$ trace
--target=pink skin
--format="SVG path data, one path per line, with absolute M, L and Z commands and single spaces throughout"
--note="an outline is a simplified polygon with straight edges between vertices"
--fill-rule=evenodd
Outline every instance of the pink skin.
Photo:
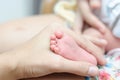
M 104 35 L 102 34 L 97 30 L 93 28 L 88 28 L 90 29 L 86 29 L 83 34 L 84 34 L 88 36 L 95 37 L 99 39 L 103 39 L 102 38 L 106 40 L 107 40 L 107 44 L 102 44 L 101 46 L 97 45 L 98 46 L 101 48 L 103 48 L 101 47 L 105 48 L 105 51 L 109 51 L 116 48 L 120 48 L 120 39 L 115 37 L 114 35 L 113 37 L 113 34 L 110 30 L 106 28 L 105 31 L 106 33 Z M 112 45 L 112 46 L 111 47 L 111 45 Z
M 77 44 L 71 37 L 66 34 L 59 31 L 55 32 L 51 37 L 50 46 L 51 50 L 55 52 L 55 53 L 60 55 L 68 59 L 78 61 L 83 61 L 92 63 L 93 65 L 97 65 L 97 61 L 95 57 L 83 49 L 79 46 Z

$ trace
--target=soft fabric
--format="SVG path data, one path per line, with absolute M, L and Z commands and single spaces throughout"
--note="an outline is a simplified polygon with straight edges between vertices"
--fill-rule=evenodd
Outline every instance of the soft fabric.
M 112 31 L 114 36 L 118 38 L 120 38 L 120 0 L 102 0 L 101 12 L 100 10 L 98 15 L 97 13 L 98 16 L 99 14 L 99 17 L 104 23 L 108 25 L 108 26 Z
M 120 48 L 112 50 L 109 52 L 108 52 L 107 56 L 106 54 L 107 64 L 105 66 L 99 67 L 100 69 L 100 73 L 96 80 L 98 79 L 99 80 L 120 80 Z

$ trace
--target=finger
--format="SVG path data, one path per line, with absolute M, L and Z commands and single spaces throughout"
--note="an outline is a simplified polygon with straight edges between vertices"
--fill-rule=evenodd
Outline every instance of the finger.
M 101 5 L 101 1 L 99 0 L 89 0 L 89 4 L 92 9 L 100 9 Z
M 85 35 L 85 37 L 91 41 L 96 45 L 102 48 L 105 48 L 107 44 L 107 41 L 104 39 L 92 37 Z
M 76 74 L 82 76 L 94 76 L 98 75 L 99 72 L 97 67 L 89 63 L 85 62 L 77 61 L 73 61 L 65 59 L 61 57 L 61 58 L 58 64 L 59 64 L 59 68 L 57 65 L 57 70 L 56 68 L 57 72 L 66 72 Z
M 76 33 L 81 34 L 83 25 L 83 20 L 81 16 L 81 13 L 78 11 L 77 10 L 76 16 L 74 22 L 75 20 L 73 27 L 73 29 Z
M 91 10 L 87 1 L 85 0 L 79 0 L 79 8 L 84 19 L 88 24 L 97 29 L 102 33 L 105 33 L 105 25 L 94 15 L 93 14 L 91 11 Z
M 106 63 L 106 61 L 103 55 L 103 50 L 101 53 L 101 49 L 97 46 L 92 43 L 92 42 L 81 35 L 76 34 L 73 32 L 64 28 L 64 30 L 62 31 L 64 31 L 74 39 L 78 44 L 80 46 L 87 51 L 95 56 L 97 60 L 100 65 L 105 65 Z M 78 36 L 79 36 L 79 37 L 78 38 Z

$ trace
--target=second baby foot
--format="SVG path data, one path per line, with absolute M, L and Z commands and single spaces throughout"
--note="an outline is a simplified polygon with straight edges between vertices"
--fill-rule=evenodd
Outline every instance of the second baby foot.
M 83 49 L 79 46 L 78 45 L 74 40 L 75 39 L 73 39 L 69 36 L 66 34 L 59 31 L 55 32 L 51 37 L 50 46 L 51 50 L 55 52 L 55 53 L 60 55 L 66 58 L 71 60 L 82 61 L 89 62 L 95 65 L 97 65 L 97 61 L 95 57 Z

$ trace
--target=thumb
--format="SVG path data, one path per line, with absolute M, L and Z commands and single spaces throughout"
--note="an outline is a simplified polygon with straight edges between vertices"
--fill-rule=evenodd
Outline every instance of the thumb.
M 60 65 L 57 70 L 59 72 L 66 72 L 76 74 L 82 76 L 95 76 L 99 74 L 98 68 L 95 66 L 89 63 L 80 61 L 74 61 L 66 59 L 65 59 L 61 57 L 60 61 Z

